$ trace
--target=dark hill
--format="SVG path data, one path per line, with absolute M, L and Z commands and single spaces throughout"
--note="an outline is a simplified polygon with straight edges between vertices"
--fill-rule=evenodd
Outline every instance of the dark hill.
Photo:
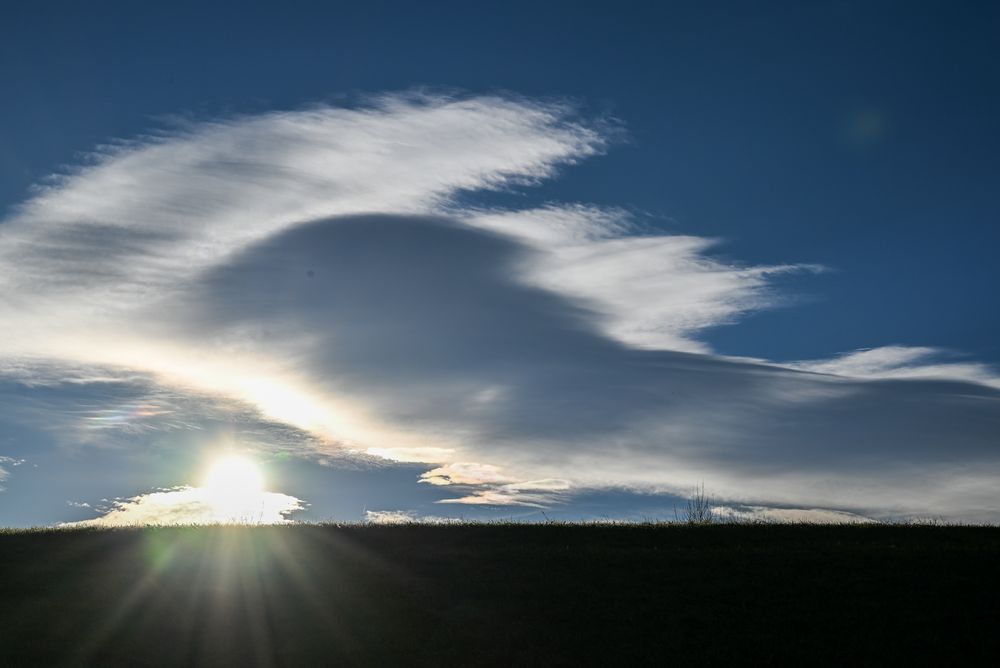
M 222 527 L 0 532 L 0 666 L 17 665 L 461 666 L 698 665 L 1000 665 L 1000 529 L 978 527 L 729 525 L 724 526 L 558 525 L 347 526 Z

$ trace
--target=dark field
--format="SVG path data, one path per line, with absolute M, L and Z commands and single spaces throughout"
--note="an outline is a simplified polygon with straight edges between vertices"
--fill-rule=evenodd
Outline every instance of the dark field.
M 588 525 L 539 525 L 210 527 L 18 532 L 0 532 L 0 665 L 460 665 L 899 665 L 1000 665 L 1000 529 L 976 527 L 727 525 L 714 526 Z

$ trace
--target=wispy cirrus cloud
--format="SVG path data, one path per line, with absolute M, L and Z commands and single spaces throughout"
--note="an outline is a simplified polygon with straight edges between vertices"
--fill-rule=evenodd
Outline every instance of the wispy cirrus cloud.
M 529 480 L 499 485 L 479 484 L 468 495 L 445 499 L 438 503 L 453 504 L 499 506 L 530 506 L 544 508 L 567 499 L 566 493 L 572 488 L 568 480 L 552 478 L 553 479 Z
M 831 359 L 791 363 L 785 366 L 813 372 L 858 378 L 879 379 L 942 379 L 961 380 L 1000 388 L 1000 374 L 988 365 L 974 362 L 957 360 L 954 354 L 937 348 L 913 346 L 884 346 L 876 348 L 847 353 Z
M 25 463 L 24 458 L 17 458 L 6 456 L 0 456 L 0 492 L 4 489 L 2 484 L 10 475 L 10 468 L 19 466 Z
M 827 505 L 840 508 L 928 511 L 980 517 L 997 512 L 1000 462 L 994 443 L 1000 406 L 991 371 L 983 366 L 923 365 L 923 353 L 884 349 L 828 361 L 780 365 L 715 356 L 697 337 L 701 331 L 783 303 L 770 281 L 778 274 L 819 269 L 808 265 L 746 266 L 711 255 L 714 240 L 660 233 L 620 210 L 572 204 L 511 211 L 461 205 L 457 193 L 533 183 L 606 147 L 600 126 L 576 118 L 570 107 L 497 97 L 386 96 L 354 109 L 326 107 L 186 125 L 173 131 L 103 149 L 87 164 L 44 187 L 0 227 L 0 327 L 7 333 L 0 363 L 29 379 L 38 366 L 57 369 L 113 368 L 150 378 L 179 396 L 213 396 L 226 405 L 252 407 L 262 420 L 310 435 L 301 446 L 312 453 L 435 463 L 424 481 L 456 490 L 453 504 L 550 504 L 579 490 L 613 486 L 675 493 L 704 478 L 719 496 L 749 504 Z M 135 498 L 115 510 L 132 513 L 186 497 Z M 98 410 L 115 411 L 150 405 L 140 399 Z M 142 418 L 180 420 L 181 411 Z
M 783 305 L 786 298 L 772 288 L 772 278 L 793 272 L 822 271 L 821 266 L 806 264 L 766 266 L 744 266 L 719 260 L 707 254 L 720 242 L 700 237 L 662 234 L 644 225 L 626 211 L 577 205 L 550 205 L 536 210 L 485 212 L 465 218 L 469 224 L 513 237 L 539 253 L 525 264 L 523 279 L 531 284 L 584 302 L 594 310 L 597 324 L 605 334 L 628 345 L 641 348 L 709 352 L 708 346 L 695 338 L 703 329 L 733 323 L 744 314 Z

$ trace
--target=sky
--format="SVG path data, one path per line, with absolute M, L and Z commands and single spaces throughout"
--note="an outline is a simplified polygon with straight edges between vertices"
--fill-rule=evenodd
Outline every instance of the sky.
M 0 526 L 74 523 L 668 519 L 702 483 L 722 515 L 779 520 L 842 521 L 919 518 L 1000 522 L 1000 278 L 996 156 L 1000 147 L 1000 9 L 993 3 L 898 2 L 626 3 L 12 3 L 0 13 Z M 242 477 L 233 462 L 253 462 L 263 477 Z

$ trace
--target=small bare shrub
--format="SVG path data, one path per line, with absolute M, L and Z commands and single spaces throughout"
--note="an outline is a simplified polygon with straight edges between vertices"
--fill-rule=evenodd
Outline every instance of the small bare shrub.
M 683 513 L 683 521 L 689 524 L 708 524 L 714 521 L 715 515 L 713 508 L 714 504 L 714 499 L 705 493 L 704 481 L 700 485 L 695 487 L 693 495 L 687 500 Z

